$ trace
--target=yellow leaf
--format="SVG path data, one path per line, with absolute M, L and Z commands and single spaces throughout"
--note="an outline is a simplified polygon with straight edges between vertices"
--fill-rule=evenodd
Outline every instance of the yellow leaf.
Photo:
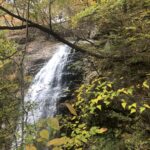
M 41 130 L 39 134 L 41 138 L 48 140 L 49 138 L 49 131 L 44 129 L 42 130 Z
M 131 106 L 135 108 L 137 107 L 137 104 L 135 103 L 134 102 Z
M 127 90 L 128 94 L 132 95 L 133 94 L 133 90 L 134 89 L 130 88 Z
M 121 103 L 122 107 L 125 109 L 127 104 L 128 103 L 125 102 Z
M 140 107 L 140 113 L 142 113 L 145 109 L 145 107 Z
M 62 150 L 62 148 L 60 147 L 55 147 L 51 150 Z
M 59 130 L 60 129 L 59 122 L 57 118 L 48 118 L 47 120 L 47 124 L 52 128 L 56 130 Z
M 136 108 L 138 106 L 136 105 L 138 104 L 134 103 L 132 104 L 129 106 L 128 107 L 130 111 L 132 108 Z
M 130 112 L 131 114 L 136 112 L 136 109 L 132 108 Z
M 99 130 L 100 135 L 101 134 L 109 130 L 106 128 L 102 128 L 100 129 Z
M 107 106 L 111 103 L 108 101 L 104 101 L 104 102 L 106 105 Z
M 149 85 L 148 85 L 147 81 L 144 81 L 143 83 L 143 87 L 147 88 L 148 89 L 149 89 Z
M 52 140 L 50 140 L 47 144 L 47 146 L 53 146 L 51 145 L 55 146 L 59 146 L 67 143 L 69 139 L 70 138 L 64 137 L 60 137 L 62 138 L 56 138 Z
M 100 105 L 99 105 L 96 107 L 100 110 L 102 110 L 102 106 Z
M 25 148 L 25 150 L 37 150 L 35 146 L 31 145 L 26 145 Z
M 106 85 L 109 87 L 112 88 L 112 84 L 110 83 Z
M 132 105 L 129 105 L 128 107 L 129 111 L 132 107 Z
M 120 93 L 123 93 L 125 90 L 123 87 L 122 89 L 120 89 L 116 92 Z
M 148 104 L 144 104 L 144 108 L 145 107 L 149 109 L 150 109 L 150 106 Z
M 65 103 L 65 104 L 70 112 L 72 114 L 76 116 L 77 116 L 76 110 L 74 108 L 71 104 L 67 103 Z
M 39 142 L 43 142 L 44 141 L 43 138 L 37 138 L 36 141 Z

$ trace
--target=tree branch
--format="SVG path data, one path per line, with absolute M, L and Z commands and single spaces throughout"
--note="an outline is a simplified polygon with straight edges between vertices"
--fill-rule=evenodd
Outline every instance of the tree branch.
M 15 51 L 15 52 L 8 56 L 3 56 L 3 58 L 0 57 L 0 61 L 5 61 L 3 60 L 9 59 L 17 53 L 19 51 Z
M 0 6 L 0 10 L 4 11 L 5 12 L 9 15 L 15 18 L 20 20 L 21 21 L 28 23 L 28 24 L 30 27 L 34 27 L 46 33 L 49 33 L 51 35 L 57 40 L 67 45 L 73 49 L 75 49 L 76 50 L 87 54 L 101 59 L 108 58 L 117 59 L 117 60 L 121 58 L 116 57 L 118 58 L 110 56 L 103 56 L 102 54 L 95 52 L 86 50 L 68 41 L 62 37 L 52 30 L 48 28 L 34 22 L 32 22 L 32 21 L 17 15 L 11 12 L 2 6 Z M 6 29 L 10 30 L 14 30 L 21 29 L 25 28 L 25 26 L 15 26 L 17 27 L 13 26 L 15 27 L 3 27 L 1 28 L 0 26 L 0 29 L 6 30 Z M 122 61 L 122 58 L 121 59 Z
M 21 25 L 19 26 L 0 26 L 0 30 L 19 30 L 27 28 L 26 27 L 26 25 Z M 29 27 L 34 27 L 31 25 L 29 25 Z

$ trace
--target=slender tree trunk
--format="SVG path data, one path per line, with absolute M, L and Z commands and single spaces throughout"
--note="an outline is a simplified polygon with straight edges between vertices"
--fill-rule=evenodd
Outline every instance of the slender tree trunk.
M 124 0 L 123 3 L 123 12 L 126 13 L 127 13 L 128 9 L 127 8 L 127 0 Z
M 21 140 L 22 148 L 25 149 L 24 146 L 24 135 L 25 123 L 25 119 L 24 115 L 25 111 L 25 106 L 24 99 L 25 95 L 24 90 L 25 92 L 25 87 L 24 72 L 24 61 L 26 53 L 28 40 L 28 32 L 29 34 L 28 29 L 28 21 L 26 21 L 26 43 L 24 51 L 22 51 L 22 57 L 20 65 L 20 69 L 21 85 L 21 98 L 22 114 L 21 129 Z M 31 0 L 28 0 L 27 9 L 26 16 L 26 20 L 30 19 L 29 18 L 30 1 Z
M 51 12 L 52 14 L 51 9 L 52 9 L 51 4 L 52 4 L 51 0 L 49 0 L 49 27 L 51 31 L 52 29 L 52 15 Z

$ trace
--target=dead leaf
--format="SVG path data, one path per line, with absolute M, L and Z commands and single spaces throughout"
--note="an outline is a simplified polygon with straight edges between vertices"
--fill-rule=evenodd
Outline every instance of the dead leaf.
M 65 104 L 70 112 L 72 114 L 76 116 L 77 116 L 76 110 L 74 108 L 71 104 L 67 103 L 65 103 Z
M 60 137 L 62 138 L 56 138 L 52 140 L 49 141 L 47 145 L 48 146 L 53 146 L 51 145 L 56 146 L 57 146 L 65 144 L 68 142 L 69 138 L 65 137 Z
M 45 129 L 41 130 L 39 134 L 41 138 L 48 140 L 49 138 L 49 131 Z
M 109 130 L 106 128 L 100 128 L 99 133 L 101 134 Z
M 47 120 L 47 124 L 52 128 L 56 130 L 59 130 L 60 129 L 59 122 L 57 118 L 48 118 Z
M 25 150 L 37 150 L 35 146 L 33 145 L 26 145 L 25 148 Z

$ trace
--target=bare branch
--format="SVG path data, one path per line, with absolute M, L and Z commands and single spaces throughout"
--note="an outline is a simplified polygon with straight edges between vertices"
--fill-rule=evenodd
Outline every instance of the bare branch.
M 19 30 L 27 28 L 26 27 L 26 25 L 22 25 L 20 26 L 0 26 L 0 30 Z M 29 25 L 29 27 L 32 27 L 32 25 Z
M 20 14 L 16 4 L 16 0 L 14 0 L 14 6 L 18 15 L 19 17 L 20 15 Z
M 122 57 L 111 56 L 107 56 L 102 54 L 98 52 L 90 51 L 86 49 L 84 49 L 76 45 L 75 45 L 69 41 L 68 41 L 64 38 L 62 37 L 58 34 L 52 30 L 48 28 L 36 23 L 32 21 L 17 15 L 11 12 L 2 6 L 0 6 L 0 10 L 4 11 L 5 12 L 11 16 L 13 16 L 15 18 L 20 20 L 21 21 L 28 23 L 28 25 L 36 28 L 51 35 L 57 40 L 67 45 L 73 49 L 75 49 L 76 50 L 87 54 L 101 59 L 108 58 L 110 58 L 114 60 L 121 61 L 122 61 Z M 23 26 L 18 27 L 20 26 L 11 28 L 8 29 L 12 29 L 12 30 L 16 28 L 16 29 L 20 28 L 21 29 L 25 27 Z M 2 29 L 1 27 L 0 29 Z
M 3 58 L 0 58 L 0 61 L 3 61 L 7 59 L 11 59 L 11 57 L 12 57 L 19 51 L 15 51 L 14 53 L 8 56 L 4 56 Z

